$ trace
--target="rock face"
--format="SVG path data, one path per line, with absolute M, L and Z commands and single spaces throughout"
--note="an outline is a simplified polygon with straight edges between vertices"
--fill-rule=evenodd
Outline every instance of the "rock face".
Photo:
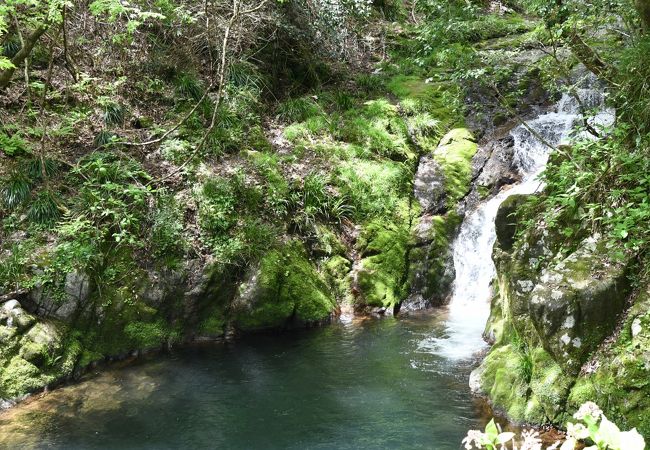
M 462 219 L 455 210 L 458 202 L 470 192 L 473 175 L 472 161 L 478 150 L 478 146 L 471 132 L 463 128 L 458 128 L 446 133 L 431 153 L 423 156 L 420 161 L 414 183 L 414 197 L 418 202 L 422 212 L 413 231 L 413 246 L 409 253 L 408 284 L 410 291 L 408 296 L 401 306 L 403 310 L 413 310 L 444 304 L 449 298 L 454 277 L 453 255 L 451 244 Z
M 636 403 L 631 406 L 627 396 L 633 388 L 627 384 L 628 376 L 622 376 L 620 367 L 614 367 L 607 359 L 612 350 L 603 350 L 611 345 L 620 361 L 628 361 L 632 353 L 642 358 L 650 349 L 631 348 L 628 343 L 634 340 L 632 329 L 635 325 L 636 336 L 645 336 L 647 329 L 643 318 L 625 319 L 623 333 L 614 333 L 621 322 L 631 290 L 627 277 L 628 262 L 608 259 L 604 240 L 598 235 L 584 238 L 574 250 L 567 254 L 559 251 L 560 236 L 554 236 L 540 228 L 515 239 L 517 221 L 521 219 L 517 207 L 525 199 L 514 197 L 502 205 L 497 218 L 497 241 L 494 252 L 498 276 L 498 293 L 492 301 L 491 315 L 484 335 L 494 346 L 472 375 L 472 389 L 488 398 L 494 406 L 506 412 L 514 420 L 541 423 L 548 422 L 561 423 L 568 419 L 568 412 L 577 408 L 582 401 L 599 399 L 595 392 L 602 389 L 613 394 L 600 404 L 609 405 L 608 416 L 617 417 L 621 422 L 650 431 L 647 422 L 638 411 L 648 406 L 636 396 Z M 650 376 L 650 363 L 643 367 L 635 366 L 636 379 Z M 619 390 L 614 380 L 616 373 L 626 380 Z M 634 385 L 647 390 L 648 382 Z
M 62 295 L 57 296 L 43 288 L 43 286 L 38 286 L 30 292 L 29 299 L 29 306 L 38 316 L 45 317 L 49 317 L 67 321 L 71 320 L 73 315 L 87 302 L 90 292 L 90 277 L 86 274 L 74 271 L 66 274 Z
M 425 213 L 436 214 L 442 211 L 445 206 L 446 191 L 444 185 L 444 177 L 442 169 L 435 160 L 432 155 L 425 155 L 420 160 L 414 180 L 414 196 Z

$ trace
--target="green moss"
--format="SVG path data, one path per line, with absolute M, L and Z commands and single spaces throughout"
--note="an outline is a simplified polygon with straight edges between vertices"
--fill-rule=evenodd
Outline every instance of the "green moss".
M 19 356 L 15 356 L 10 360 L 8 364 L 2 371 L 0 378 L 0 398 L 13 398 L 39 389 L 45 386 L 50 380 L 50 378 L 42 374 L 38 367 Z
M 295 322 L 304 324 L 327 319 L 336 306 L 335 302 L 325 283 L 309 261 L 306 253 L 301 243 L 294 241 L 270 251 L 262 258 L 257 282 L 259 286 L 255 297 L 250 299 L 250 305 L 237 313 L 234 320 L 239 328 L 245 330 L 255 330 L 267 328 L 280 328 Z
M 387 224 L 376 220 L 365 226 L 358 241 L 358 246 L 363 256 L 357 276 L 357 283 L 361 294 L 358 299 L 359 303 L 372 306 L 393 306 L 402 301 L 408 293 L 406 275 L 408 270 L 407 257 L 410 240 L 410 231 L 406 226 Z
M 330 228 L 322 224 L 318 224 L 315 226 L 316 238 L 317 241 L 313 249 L 316 253 L 324 254 L 329 256 L 334 255 L 340 255 L 345 254 L 346 249 L 341 240 Z
M 350 287 L 351 281 L 349 275 L 352 265 L 350 261 L 344 257 L 339 255 L 335 255 L 326 261 L 323 269 L 325 281 L 337 298 L 343 300 L 350 295 Z
M 428 82 L 418 76 L 400 75 L 395 76 L 390 79 L 387 86 L 391 93 L 400 99 L 400 106 L 406 115 L 412 116 L 418 113 L 426 113 L 437 122 L 437 128 L 443 131 L 452 127 L 464 126 L 462 96 L 457 84 L 445 82 Z
M 220 336 L 224 334 L 225 329 L 227 322 L 224 314 L 221 308 L 216 308 L 210 314 L 201 321 L 198 327 L 199 333 L 204 336 Z
M 168 326 L 163 321 L 152 322 L 134 321 L 126 325 L 124 329 L 124 333 L 130 344 L 131 348 L 136 349 L 149 349 L 161 346 L 169 334 Z
M 481 365 L 481 379 L 482 385 L 495 406 L 507 412 L 510 417 L 521 420 L 530 413 L 533 405 L 529 405 L 528 397 L 528 388 L 525 377 L 521 370 L 523 362 L 523 356 L 518 349 L 510 345 L 505 345 L 491 350 Z
M 530 385 L 532 392 L 536 397 L 548 418 L 556 423 L 561 422 L 564 402 L 573 381 L 573 378 L 564 373 L 562 369 L 543 348 L 537 348 L 532 351 L 532 361 L 533 367 Z
M 456 128 L 447 133 L 441 140 L 439 145 L 433 153 L 434 159 L 441 165 L 444 175 L 445 187 L 447 194 L 447 203 L 449 208 L 453 208 L 458 201 L 466 195 L 469 189 L 471 181 L 472 171 L 471 161 L 478 148 L 473 136 L 470 131 L 465 128 Z

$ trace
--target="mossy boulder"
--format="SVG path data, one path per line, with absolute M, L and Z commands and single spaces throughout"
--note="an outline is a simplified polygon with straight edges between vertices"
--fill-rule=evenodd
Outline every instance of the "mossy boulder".
M 455 274 L 453 260 L 453 252 L 451 243 L 461 222 L 459 215 L 452 211 L 444 215 L 423 215 L 415 228 L 415 237 L 416 243 L 409 253 L 409 283 L 410 293 L 409 298 L 403 306 L 409 310 L 409 304 L 414 302 L 428 306 L 438 306 L 445 303 L 450 297 Z
M 270 251 L 264 255 L 254 273 L 240 288 L 239 299 L 235 301 L 235 311 L 233 321 L 236 327 L 244 331 L 284 328 L 292 326 L 310 324 L 328 319 L 336 308 L 336 302 L 326 284 L 310 261 L 302 244 L 294 240 L 278 248 Z
M 408 251 L 411 239 L 409 227 L 393 224 L 386 224 L 376 221 L 369 224 L 363 229 L 357 245 L 362 257 L 356 276 L 356 286 L 359 292 L 356 302 L 358 306 L 393 307 L 401 302 L 406 296 L 408 292 L 407 280 L 408 270 Z
M 645 437 L 650 436 L 650 362 L 650 286 L 644 286 L 637 294 L 633 305 L 627 314 L 619 332 L 610 345 L 601 347 L 592 359 L 587 369 L 577 379 L 568 398 L 568 409 L 574 409 L 588 400 L 594 401 L 601 406 L 608 417 L 625 429 L 636 427 Z
M 485 332 L 494 345 L 472 377 L 475 389 L 486 395 L 495 406 L 505 411 L 513 419 L 521 421 L 562 423 L 569 418 L 567 411 L 581 406 L 579 401 L 596 400 L 603 396 L 595 396 L 596 390 L 606 386 L 618 386 L 610 381 L 622 377 L 641 380 L 648 373 L 640 373 L 638 377 L 630 376 L 632 371 L 614 376 L 609 368 L 598 375 L 585 376 L 584 371 L 597 348 L 613 333 L 624 308 L 630 289 L 627 279 L 627 264 L 623 261 L 612 261 L 605 257 L 604 242 L 597 237 L 583 240 L 569 256 L 559 253 L 551 235 L 535 230 L 511 243 L 512 223 L 507 217 L 516 218 L 508 211 L 516 211 L 520 199 L 516 198 L 502 208 L 503 227 L 495 249 L 498 277 L 498 291 L 492 302 L 491 315 Z M 621 395 L 620 391 L 611 395 L 604 404 L 629 404 L 634 395 Z M 625 358 L 621 356 L 617 368 L 624 367 Z M 510 368 L 512 372 L 499 372 L 503 367 Z M 507 395 L 512 390 L 517 394 Z
M 441 167 L 444 177 L 445 190 L 447 198 L 447 206 L 452 209 L 459 200 L 465 196 L 470 188 L 472 176 L 472 159 L 478 150 L 478 146 L 472 133 L 467 128 L 454 128 L 442 137 L 438 146 L 434 151 L 433 156 L 435 160 Z
M 531 293 L 528 305 L 531 320 L 544 347 L 566 371 L 575 374 L 590 355 L 614 329 L 623 310 L 630 288 L 625 264 L 604 259 L 605 244 L 590 237 L 574 253 L 543 271 L 540 280 Z

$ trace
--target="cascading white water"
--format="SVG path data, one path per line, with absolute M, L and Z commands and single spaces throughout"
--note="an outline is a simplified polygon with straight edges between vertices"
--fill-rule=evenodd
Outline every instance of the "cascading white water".
M 574 98 L 564 94 L 553 112 L 546 113 L 527 123 L 528 127 L 521 125 L 510 131 L 514 141 L 514 163 L 521 174 L 521 182 L 501 192 L 466 215 L 454 244 L 454 265 L 456 274 L 447 322 L 445 337 L 428 339 L 422 342 L 422 347 L 453 360 L 469 358 L 486 345 L 481 337 L 490 311 L 491 283 L 497 273 L 492 258 L 493 245 L 496 239 L 495 219 L 499 207 L 504 200 L 514 194 L 532 194 L 542 186 L 537 179 L 547 163 L 550 151 L 549 145 L 556 146 L 569 138 L 575 126 L 582 118 L 579 112 L 579 102 Z M 600 112 L 590 119 L 591 126 L 606 126 L 613 123 L 614 111 L 604 108 L 604 93 L 594 89 L 581 89 L 578 93 L 584 108 L 598 108 Z M 536 134 L 545 141 L 540 140 Z

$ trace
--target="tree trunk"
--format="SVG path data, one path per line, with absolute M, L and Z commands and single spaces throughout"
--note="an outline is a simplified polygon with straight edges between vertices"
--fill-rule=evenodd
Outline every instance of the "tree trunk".
M 642 25 L 644 32 L 650 32 L 650 0 L 635 0 L 635 5 L 640 17 Z
M 37 28 L 29 35 L 24 40 L 24 44 L 22 47 L 11 60 L 11 63 L 16 67 L 0 71 L 0 89 L 4 89 L 9 83 L 17 67 L 19 67 L 31 53 L 34 47 L 40 38 L 47 30 L 47 26 L 42 25 Z

